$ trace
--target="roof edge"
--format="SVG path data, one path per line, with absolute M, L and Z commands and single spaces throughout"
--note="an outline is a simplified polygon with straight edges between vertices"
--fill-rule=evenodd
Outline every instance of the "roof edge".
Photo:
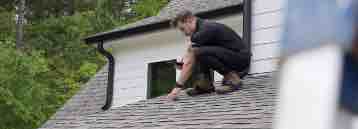
M 139 26 L 123 30 L 120 30 L 106 33 L 98 34 L 87 37 L 82 40 L 84 40 L 86 44 L 94 44 L 110 40 L 116 39 L 120 39 L 126 37 L 133 36 L 135 35 L 153 31 L 161 29 L 170 28 L 170 19 L 168 19 L 163 21 L 151 24 Z M 201 18 L 209 19 L 221 16 L 225 16 L 243 12 L 243 3 L 242 3 L 238 5 L 235 5 L 219 9 L 209 11 L 205 12 L 201 12 L 196 14 L 195 15 Z

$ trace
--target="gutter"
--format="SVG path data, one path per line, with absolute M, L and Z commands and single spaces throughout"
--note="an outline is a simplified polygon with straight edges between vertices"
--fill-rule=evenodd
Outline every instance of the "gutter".
M 104 43 L 102 40 L 101 42 L 97 44 L 97 49 L 99 53 L 106 57 L 109 62 L 108 71 L 108 78 L 106 96 L 106 100 L 105 104 L 102 108 L 102 110 L 107 110 L 111 107 L 113 98 L 114 79 L 115 61 L 115 60 L 112 54 L 104 49 L 103 45 Z
M 116 39 L 120 39 L 122 38 L 145 33 L 150 32 L 157 30 L 163 29 L 170 28 L 170 18 L 166 20 L 157 22 L 157 23 L 148 24 L 126 29 L 124 30 L 116 30 L 108 32 L 105 32 L 97 34 L 84 38 L 85 42 L 88 44 L 95 44 L 99 42 L 108 41 Z M 208 19 L 215 18 L 221 16 L 228 16 L 230 15 L 239 13 L 243 11 L 244 5 L 242 2 L 241 4 L 237 5 L 235 5 L 219 9 L 213 10 L 206 12 L 200 12 L 196 14 L 195 15 L 201 18 Z M 246 1 L 252 1 L 250 0 L 243 0 Z

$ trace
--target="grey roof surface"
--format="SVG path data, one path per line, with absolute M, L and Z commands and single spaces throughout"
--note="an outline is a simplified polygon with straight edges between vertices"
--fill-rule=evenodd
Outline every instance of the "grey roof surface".
M 69 119 L 58 120 L 45 128 L 48 129 L 64 129 L 68 128 L 77 129 L 178 129 L 201 128 L 272 128 L 273 116 L 278 88 L 272 84 L 273 77 L 273 73 L 266 74 L 247 77 L 244 81 L 244 89 L 224 95 L 208 94 L 195 97 L 190 97 L 182 93 L 178 101 L 170 102 L 163 96 L 154 99 L 144 100 L 131 104 L 126 105 L 121 107 L 113 108 L 104 112 L 98 112 L 68 120 Z
M 115 32 L 120 31 L 131 29 L 136 27 L 149 25 L 165 21 L 170 19 L 178 13 L 183 10 L 189 10 L 193 12 L 194 14 L 204 12 L 216 10 L 224 8 L 242 4 L 244 0 L 170 0 L 170 1 L 167 6 L 166 6 L 161 10 L 157 16 L 152 16 L 124 26 L 110 31 L 104 32 L 99 33 L 89 37 L 92 37 L 102 35 L 104 35 Z
M 92 78 L 82 87 L 80 91 L 69 100 L 68 100 L 64 106 L 60 109 L 43 125 L 42 124 L 42 128 L 45 128 L 62 129 L 61 125 L 66 125 L 68 123 L 75 122 L 85 116 L 96 113 L 102 111 L 101 107 L 105 104 L 106 96 L 107 79 L 108 69 L 108 65 L 104 67 Z M 58 128 L 57 125 L 60 125 Z

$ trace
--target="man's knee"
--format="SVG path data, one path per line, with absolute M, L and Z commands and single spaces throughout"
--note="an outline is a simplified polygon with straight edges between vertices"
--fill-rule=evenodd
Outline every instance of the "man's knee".
M 215 53 L 215 49 L 211 47 L 193 47 L 192 50 L 194 54 L 195 57 L 199 59 L 202 59 L 202 57 L 206 57 L 214 54 Z
M 197 62 L 203 63 L 202 64 L 206 62 L 205 59 L 206 61 L 207 53 L 204 49 L 205 48 L 199 47 L 194 47 L 192 50 L 194 54 L 194 56 Z

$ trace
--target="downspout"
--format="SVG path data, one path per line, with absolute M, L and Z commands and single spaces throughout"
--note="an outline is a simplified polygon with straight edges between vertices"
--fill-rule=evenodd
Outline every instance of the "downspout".
M 251 38 L 252 24 L 252 0 L 244 0 L 244 4 L 243 19 L 244 17 L 243 24 L 244 24 L 243 29 L 244 33 L 243 34 L 243 41 L 248 44 L 249 48 L 251 48 L 251 40 L 252 36 Z
M 113 98 L 114 79 L 115 61 L 115 60 L 112 54 L 104 49 L 104 45 L 103 47 L 104 42 L 102 40 L 101 42 L 97 44 L 97 49 L 102 55 L 106 57 L 109 62 L 108 71 L 108 80 L 107 84 L 106 99 L 105 105 L 102 108 L 102 110 L 107 110 L 111 107 Z
M 250 61 L 252 57 L 252 42 L 251 44 L 252 38 L 252 6 L 252 0 L 244 0 L 243 6 L 243 42 L 247 44 L 250 49 L 251 56 L 250 57 Z M 250 64 L 248 68 L 244 71 L 240 74 L 242 75 L 246 75 L 250 73 L 249 72 L 251 64 Z

